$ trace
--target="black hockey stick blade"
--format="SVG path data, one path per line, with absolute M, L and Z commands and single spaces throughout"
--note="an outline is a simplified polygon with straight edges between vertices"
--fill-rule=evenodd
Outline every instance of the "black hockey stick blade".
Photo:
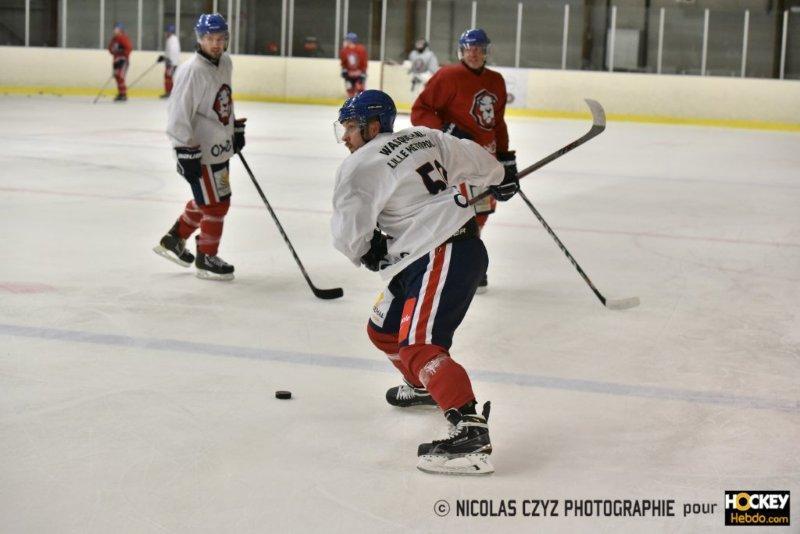
M 344 295 L 343 289 L 338 287 L 337 288 L 323 289 L 317 288 L 312 282 L 305 268 L 299 258 L 293 246 L 258 182 L 244 157 L 238 150 L 237 153 L 240 159 L 257 191 L 261 197 L 263 202 L 288 247 L 304 278 L 315 296 L 320 299 L 329 300 L 340 298 Z
M 315 296 L 321 299 L 330 300 L 340 298 L 344 295 L 343 288 L 320 289 L 315 287 L 309 283 L 310 286 Z
M 600 103 L 591 99 L 585 99 L 592 116 L 592 125 L 589 131 L 584 135 L 552 153 L 544 158 L 518 172 L 517 179 L 521 179 L 562 156 L 595 137 L 604 131 L 606 126 L 606 119 L 604 109 Z M 467 205 L 472 205 L 491 194 L 490 190 L 487 190 L 469 200 Z

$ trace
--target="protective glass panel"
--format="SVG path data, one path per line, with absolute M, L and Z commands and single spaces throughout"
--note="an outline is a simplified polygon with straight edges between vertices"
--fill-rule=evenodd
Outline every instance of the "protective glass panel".
M 690 74 L 699 75 L 701 71 L 704 15 L 703 9 L 692 5 L 665 9 L 663 56 L 662 74 Z
M 12 0 L 3 4 L 3 19 L 0 25 L 0 45 L 13 46 L 25 45 L 25 0 Z
M 57 0 L 31 0 L 30 7 L 30 35 L 29 40 L 30 46 L 58 46 L 59 4 Z
M 292 43 L 292 55 L 296 57 L 332 57 L 331 47 L 334 41 L 335 21 L 335 0 L 329 0 L 322 2 L 318 0 L 294 0 L 294 17 Z
M 242 12 L 239 27 L 239 53 L 261 55 L 280 55 L 281 49 L 282 2 L 278 0 L 267 2 L 259 0 L 242 1 Z M 294 25 L 296 36 L 298 30 L 297 5 L 296 1 L 296 13 Z M 295 44 L 295 56 L 299 50 Z M 288 16 L 287 18 L 287 32 L 288 30 Z M 301 13 L 300 20 L 304 19 Z M 334 19 L 331 17 L 331 26 Z M 221 7 L 224 2 L 220 2 Z
M 526 2 L 523 7 L 523 16 L 520 67 L 525 68 L 531 68 L 535 67 L 559 69 L 561 67 L 564 11 L 563 2 L 551 0 Z M 516 29 L 512 29 L 508 32 L 513 36 Z
M 67 5 L 67 47 L 82 48 L 106 48 L 112 31 L 104 26 L 102 44 L 100 40 L 100 4 L 99 0 L 68 0 Z

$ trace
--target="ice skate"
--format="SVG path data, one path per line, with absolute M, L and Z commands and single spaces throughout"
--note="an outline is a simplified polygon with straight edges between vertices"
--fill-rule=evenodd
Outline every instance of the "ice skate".
M 114 99 L 115 102 L 122 102 L 127 101 L 127 97 L 126 95 L 118 94 Z
M 177 223 L 170 230 L 161 240 L 159 244 L 152 249 L 155 253 L 183 267 L 189 267 L 195 259 L 194 255 L 185 248 L 185 240 L 181 239 L 177 234 Z
M 435 474 L 463 475 L 470 476 L 491 474 L 495 471 L 488 458 L 492 451 L 487 422 L 490 409 L 490 402 L 485 402 L 483 409 L 483 414 L 462 414 L 458 409 L 450 409 L 444 414 L 452 426 L 448 438 L 418 445 L 418 469 L 425 472 Z
M 436 403 L 426 389 L 422 388 L 416 388 L 405 382 L 399 386 L 390 388 L 386 393 L 386 400 L 390 405 L 404 408 L 415 406 L 436 406 Z
M 488 288 L 488 281 L 487 274 L 485 273 L 480 281 L 476 290 L 476 294 L 483 294 L 487 292 Z
M 206 255 L 198 250 L 195 261 L 197 277 L 202 279 L 213 280 L 229 281 L 234 279 L 234 267 L 223 260 L 218 256 L 214 255 Z

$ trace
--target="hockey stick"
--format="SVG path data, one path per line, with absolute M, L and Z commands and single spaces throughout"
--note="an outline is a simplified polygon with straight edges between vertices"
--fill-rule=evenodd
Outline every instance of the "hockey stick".
M 589 107 L 592 115 L 593 123 L 589 131 L 581 137 L 575 140 L 535 163 L 518 172 L 517 179 L 520 179 L 532 173 L 556 159 L 557 159 L 605 131 L 606 121 L 604 110 L 600 103 L 591 99 L 584 99 Z M 472 205 L 491 194 L 490 190 L 487 190 L 469 200 L 468 204 Z
M 111 81 L 114 77 L 113 73 L 106 81 L 102 87 L 93 101 L 93 104 L 96 104 L 102 95 L 102 94 L 106 87 Z
M 262 199 L 268 211 L 280 232 L 291 252 L 305 279 L 315 296 L 321 299 L 336 299 L 342 297 L 344 293 L 342 288 L 320 289 L 315 287 L 306 271 L 295 250 L 277 217 L 244 157 L 241 152 L 237 151 L 239 157 L 255 187 Z
M 544 227 L 581 276 L 604 306 L 610 309 L 619 310 L 631 308 L 639 305 L 640 302 L 638 297 L 633 297 L 622 299 L 608 299 L 599 291 L 555 233 L 521 189 L 518 193 L 539 221 Z
M 156 62 L 149 67 L 142 73 L 133 81 L 129 84 L 127 84 L 127 88 L 131 88 L 132 87 L 137 83 L 146 75 L 156 66 L 161 62 L 156 61 Z

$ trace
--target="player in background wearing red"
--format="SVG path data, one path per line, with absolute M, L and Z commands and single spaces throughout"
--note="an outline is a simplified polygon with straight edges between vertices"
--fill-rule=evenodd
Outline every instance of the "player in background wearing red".
M 108 51 L 113 55 L 113 74 L 116 80 L 118 91 L 115 101 L 127 101 L 127 96 L 126 91 L 125 78 L 129 65 L 129 57 L 132 50 L 132 44 L 127 34 L 125 33 L 123 24 L 118 22 L 114 25 L 113 34 L 108 46 Z
M 507 177 L 517 176 L 515 151 L 510 151 L 507 127 L 504 117 L 507 96 L 505 82 L 501 74 L 485 67 L 490 41 L 483 29 L 468 29 L 459 37 L 459 50 L 460 62 L 442 67 L 431 78 L 413 105 L 411 115 L 411 124 L 442 130 L 459 138 L 472 140 L 482 146 L 503 164 Z M 496 201 L 491 195 L 475 204 L 478 225 L 483 228 L 489 215 L 495 211 Z M 462 193 L 469 199 L 482 192 L 483 188 L 461 184 Z M 485 292 L 488 283 L 485 275 L 480 283 L 478 293 Z
M 341 50 L 339 54 L 341 66 L 341 75 L 345 82 L 345 86 L 348 96 L 352 97 L 364 90 L 368 63 L 367 51 L 363 45 L 359 43 L 357 34 L 350 32 L 346 34 Z

